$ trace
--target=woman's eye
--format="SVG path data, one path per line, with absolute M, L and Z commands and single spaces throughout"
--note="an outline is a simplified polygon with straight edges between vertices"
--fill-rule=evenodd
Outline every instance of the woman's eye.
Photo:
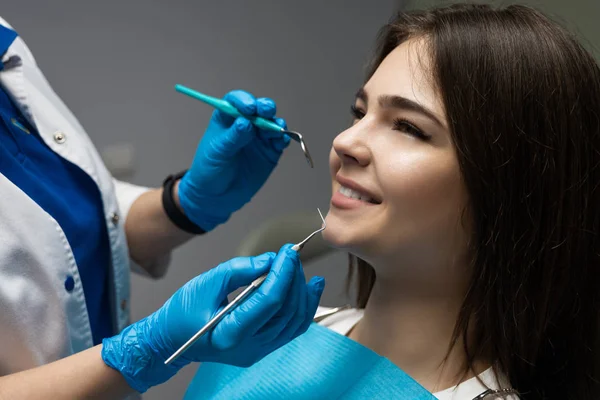
M 427 141 L 432 138 L 428 135 L 427 135 L 413 124 L 403 119 L 396 119 L 394 122 L 394 129 L 408 134 L 422 140 Z
M 356 106 L 352 104 L 351 109 L 351 115 L 353 116 L 354 122 L 361 119 L 365 116 L 365 112 Z

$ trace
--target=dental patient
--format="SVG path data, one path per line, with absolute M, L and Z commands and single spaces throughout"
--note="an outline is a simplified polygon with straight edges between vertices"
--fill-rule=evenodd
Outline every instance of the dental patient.
M 323 236 L 332 246 L 350 253 L 350 277 L 357 285 L 356 307 L 325 318 L 301 336 L 247 369 L 205 363 L 190 387 L 185 399 L 217 398 L 264 399 L 360 398 L 394 398 L 407 385 L 415 384 L 440 399 L 472 400 L 489 390 L 489 398 L 528 399 L 600 399 L 597 368 L 600 289 L 600 71 L 593 57 L 568 33 L 535 10 L 518 5 L 497 9 L 482 5 L 457 5 L 444 8 L 398 14 L 382 31 L 370 70 L 352 105 L 353 124 L 334 139 L 330 155 L 333 194 Z M 365 373 L 355 374 L 366 357 L 377 362 Z M 362 356 L 348 359 L 335 358 L 350 348 Z M 383 382 L 390 371 L 403 379 Z

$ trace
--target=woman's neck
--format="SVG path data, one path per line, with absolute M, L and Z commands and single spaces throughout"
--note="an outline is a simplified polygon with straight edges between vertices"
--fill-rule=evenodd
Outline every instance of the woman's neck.
M 460 382 L 481 372 L 488 367 L 486 363 L 476 360 L 475 365 L 475 374 L 471 371 L 464 376 L 465 354 L 461 336 L 449 354 L 448 352 L 456 321 L 462 302 L 462 297 L 447 294 L 420 296 L 413 293 L 409 295 L 399 287 L 390 281 L 376 281 L 365 309 L 364 317 L 350 333 L 350 337 L 388 359 L 431 392 L 439 391 L 456 385 Z

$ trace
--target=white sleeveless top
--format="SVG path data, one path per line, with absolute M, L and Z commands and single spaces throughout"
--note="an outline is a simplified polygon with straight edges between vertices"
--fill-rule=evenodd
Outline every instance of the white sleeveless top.
M 466 380 L 458 385 L 432 394 L 439 400 L 471 400 L 482 393 L 489 389 L 499 389 L 509 387 L 507 380 L 501 377 L 500 382 L 496 379 L 492 367 L 480 373 L 478 377 L 485 385 L 482 384 L 476 377 Z M 339 312 L 323 319 L 319 324 L 328 328 L 344 336 L 362 319 L 364 311 L 360 309 L 347 309 Z M 326 307 L 319 307 L 315 316 L 315 318 L 331 309 Z M 506 395 L 505 400 L 518 400 L 517 395 Z

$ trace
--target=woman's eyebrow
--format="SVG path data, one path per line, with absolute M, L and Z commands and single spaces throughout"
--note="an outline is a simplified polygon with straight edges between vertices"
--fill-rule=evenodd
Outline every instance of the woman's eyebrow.
M 431 119 L 441 127 L 445 128 L 444 124 L 439 119 L 432 111 L 416 102 L 401 96 L 393 95 L 383 95 L 378 98 L 379 107 L 386 108 L 394 108 L 412 111 L 420 113 Z M 365 88 L 360 88 L 354 97 L 368 104 L 368 95 L 364 89 Z

